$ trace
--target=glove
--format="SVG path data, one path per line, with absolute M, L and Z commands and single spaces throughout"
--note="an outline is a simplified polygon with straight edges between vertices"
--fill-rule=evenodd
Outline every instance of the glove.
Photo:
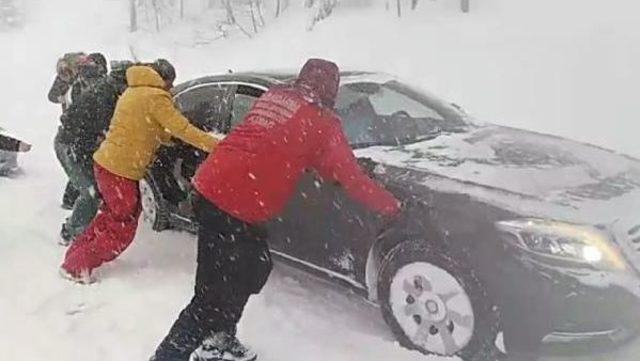
M 217 140 L 218 142 L 222 140 L 226 137 L 226 135 L 219 132 L 213 131 L 208 132 L 206 133 L 211 136 Z

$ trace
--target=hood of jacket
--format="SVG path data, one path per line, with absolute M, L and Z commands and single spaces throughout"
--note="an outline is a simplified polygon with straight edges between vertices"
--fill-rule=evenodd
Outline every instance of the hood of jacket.
M 129 87 L 150 87 L 159 88 L 163 89 L 165 85 L 164 81 L 158 73 L 150 67 L 146 66 L 133 66 L 127 69 L 126 76 L 127 82 Z
M 304 65 L 295 83 L 295 86 L 305 91 L 306 95 L 313 98 L 314 102 L 319 102 L 321 106 L 329 108 L 334 107 L 340 81 L 339 68 L 335 63 L 320 59 L 310 59 Z
M 99 79 L 104 76 L 104 74 L 99 64 L 89 62 L 78 65 L 78 79 L 84 79 L 88 80 L 93 79 Z

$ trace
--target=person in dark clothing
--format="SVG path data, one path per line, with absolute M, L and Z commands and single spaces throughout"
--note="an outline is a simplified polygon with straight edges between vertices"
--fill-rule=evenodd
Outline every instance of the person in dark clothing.
M 256 355 L 236 339 L 235 329 L 250 295 L 259 293 L 268 279 L 272 265 L 265 234 L 261 230 L 261 224 L 278 216 L 288 199 L 292 196 L 298 181 L 305 169 L 313 169 L 323 178 L 340 183 L 349 195 L 371 209 L 387 217 L 394 217 L 399 210 L 399 202 L 388 192 L 365 175 L 360 168 L 344 134 L 339 119 L 332 111 L 339 86 L 339 71 L 336 65 L 325 60 L 310 59 L 293 85 L 273 88 L 259 98 L 240 124 L 225 138 L 198 169 L 192 183 L 196 191 L 194 208 L 199 226 L 196 283 L 193 297 L 155 352 L 153 361 L 187 361 L 192 353 L 199 361 L 254 360 Z
M 108 65 L 106 57 L 103 54 L 99 53 L 92 53 L 88 55 L 88 59 L 92 62 L 97 65 L 99 69 L 98 70 L 102 76 L 106 76 L 108 73 Z
M 4 133 L 2 128 L 0 128 L 0 176 L 8 176 L 14 173 L 18 169 L 17 152 L 28 152 L 31 148 L 30 144 L 17 139 Z
M 73 209 L 73 205 L 77 199 L 79 195 L 79 190 L 75 189 L 72 183 L 73 182 L 67 181 L 64 191 L 62 200 L 61 207 L 66 210 L 69 210 Z
M 48 99 L 53 103 L 60 104 L 63 112 L 67 109 L 71 102 L 69 95 L 73 84 L 77 78 L 79 61 L 80 62 L 85 60 L 86 54 L 79 52 L 74 53 L 66 53 L 58 61 L 56 65 L 56 77 L 48 93 Z M 62 201 L 62 207 L 65 209 L 71 209 L 75 201 L 79 194 L 77 190 L 73 188 L 71 182 L 67 182 Z
M 88 88 L 70 106 L 61 117 L 61 124 L 56 140 L 56 154 L 70 180 L 73 187 L 79 191 L 79 196 L 75 201 L 70 215 L 66 220 L 61 229 L 61 244 L 68 244 L 72 239 L 83 231 L 96 214 L 100 200 L 97 190 L 93 173 L 93 154 L 98 147 L 108 129 L 118 98 L 126 88 L 126 81 L 124 75 L 131 63 L 122 63 L 119 68 L 115 68 L 110 75 L 88 84 Z M 99 73 L 99 65 L 90 69 Z
M 48 100 L 57 104 L 61 104 L 63 112 L 67 108 L 70 102 L 68 98 L 69 91 L 76 80 L 78 75 L 78 67 L 79 63 L 86 60 L 86 54 L 80 52 L 64 54 L 58 61 L 56 65 L 56 77 L 48 93 Z
M 77 68 L 77 76 L 72 84 L 70 94 L 71 100 L 71 104 L 78 99 L 86 90 L 90 88 L 107 75 L 108 71 L 106 58 L 101 53 L 93 53 L 88 55 L 78 63 Z
M 15 152 L 28 152 L 31 148 L 30 144 L 19 140 L 4 134 L 0 134 L 0 150 L 4 151 Z
M 58 60 L 56 68 L 57 75 L 48 93 L 48 98 L 51 102 L 62 105 L 63 114 L 68 109 L 73 102 L 78 99 L 85 89 L 89 87 L 98 80 L 106 75 L 107 71 L 107 62 L 105 56 L 99 53 L 94 53 L 87 55 L 81 52 L 75 53 L 68 53 Z M 72 183 L 68 181 L 65 189 L 62 202 L 62 207 L 66 209 L 72 209 L 79 192 L 74 188 Z
M 71 281 L 85 284 L 93 281 L 92 271 L 104 264 L 115 259 L 131 245 L 135 236 L 141 209 L 139 181 L 144 178 L 148 167 L 154 160 L 161 145 L 169 142 L 172 136 L 208 153 L 215 148 L 217 141 L 215 137 L 194 126 L 176 108 L 170 92 L 175 76 L 175 69 L 167 60 L 158 60 L 152 64 L 131 66 L 126 73 L 128 87 L 118 100 L 109 129 L 99 147 L 93 155 L 95 179 L 103 201 L 99 212 L 84 231 L 76 237 L 66 252 L 60 271 L 61 275 Z

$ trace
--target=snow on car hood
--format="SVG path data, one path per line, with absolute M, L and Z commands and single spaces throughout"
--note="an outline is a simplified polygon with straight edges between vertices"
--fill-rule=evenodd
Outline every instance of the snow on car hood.
M 445 191 L 455 191 L 497 200 L 502 196 L 511 209 L 516 208 L 521 212 L 549 217 L 553 213 L 560 219 L 575 218 L 591 222 L 612 221 L 612 207 L 619 208 L 614 213 L 618 214 L 635 210 L 636 218 L 640 224 L 640 161 L 602 148 L 557 137 L 506 127 L 488 125 L 474 128 L 466 132 L 444 134 L 434 139 L 402 146 L 374 147 L 357 150 L 358 157 L 368 157 L 382 164 L 409 169 L 435 176 L 424 181 L 426 186 L 443 186 Z M 513 196 L 520 196 L 523 200 L 514 205 Z M 553 212 L 550 205 L 558 206 L 558 212 Z M 567 209 L 572 209 L 571 216 L 567 213 Z

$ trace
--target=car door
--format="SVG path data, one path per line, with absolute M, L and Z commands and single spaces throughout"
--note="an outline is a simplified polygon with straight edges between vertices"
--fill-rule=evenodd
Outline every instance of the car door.
M 272 226 L 278 232 L 271 232 L 278 237 L 270 237 L 272 249 L 282 255 L 332 275 L 357 286 L 361 286 L 363 282 L 366 256 L 381 227 L 381 221 L 377 215 L 351 199 L 346 193 L 341 185 L 334 181 L 322 179 L 310 168 L 304 174 L 298 183 L 296 191 L 281 215 Z M 357 141 L 359 132 L 358 127 L 367 122 L 359 115 L 357 123 L 344 124 L 347 136 L 353 141 Z M 361 159 L 363 168 L 371 168 L 366 159 Z M 373 169 L 367 170 L 373 177 Z M 338 105 L 342 103 L 339 98 Z
M 284 212 L 274 219 L 266 223 L 264 227 L 268 236 L 270 247 L 276 252 L 284 256 L 298 259 L 301 255 L 297 253 L 298 250 L 290 247 L 292 243 L 292 239 L 295 238 L 294 233 L 298 228 L 296 222 L 300 219 L 295 215 L 298 210 L 296 204 L 300 203 L 295 201 L 305 193 L 304 189 L 308 188 L 308 177 L 303 177 L 292 199 L 289 203 L 294 205 L 293 207 L 287 207 Z M 242 121 L 255 102 L 267 89 L 258 85 L 240 84 L 237 87 L 233 102 L 231 113 L 230 130 Z
M 331 180 L 323 180 L 310 170 L 303 176 L 293 197 L 288 204 L 280 220 L 285 230 L 281 232 L 285 236 L 274 239 L 273 248 L 289 257 L 321 270 L 358 286 L 362 286 L 368 252 L 382 229 L 383 221 L 378 215 L 351 199 L 344 190 L 341 185 Z M 419 114 L 426 118 L 440 120 L 441 116 L 438 111 L 424 101 L 417 100 L 377 83 L 363 82 L 346 84 L 341 87 L 336 104 L 336 113 L 340 116 L 345 133 L 351 144 L 363 147 L 380 144 L 388 144 L 389 138 L 399 143 L 400 130 L 417 135 L 422 132 L 416 119 L 410 116 Z M 364 158 L 358 160 L 365 172 L 375 179 L 376 163 Z
M 236 86 L 232 84 L 216 83 L 206 83 L 193 86 L 182 91 L 174 96 L 174 102 L 183 115 L 194 125 L 206 132 L 223 133 L 228 130 L 231 117 L 231 105 Z M 174 140 L 175 144 L 169 147 L 164 147 L 159 153 L 157 162 L 161 164 L 166 170 L 168 182 L 174 183 L 170 188 L 174 189 L 166 198 L 170 199 L 171 205 L 175 214 L 186 220 L 192 219 L 193 213 L 190 202 L 187 196 L 191 190 L 190 181 L 198 166 L 206 158 L 207 153 L 200 150 L 179 140 Z
M 177 106 L 180 110 L 195 126 L 206 131 L 212 131 L 224 133 L 228 130 L 233 103 L 233 97 L 238 85 L 221 82 L 213 82 L 193 86 L 182 91 L 174 96 L 174 100 Z
M 361 256 L 368 251 L 382 224 L 376 214 L 355 202 L 346 194 L 342 186 L 334 181 L 321 179 L 313 170 L 306 170 L 297 185 L 296 191 L 287 204 L 280 217 L 270 222 L 270 245 L 274 251 L 285 257 L 312 267 L 357 286 L 362 286 L 365 257 Z

